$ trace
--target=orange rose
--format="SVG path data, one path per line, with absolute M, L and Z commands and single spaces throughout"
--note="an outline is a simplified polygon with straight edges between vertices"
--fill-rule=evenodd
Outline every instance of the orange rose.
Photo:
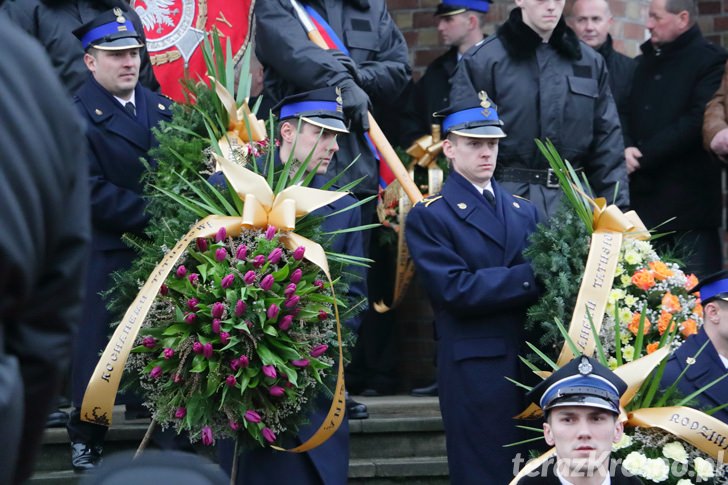
M 703 307 L 701 303 L 699 302 L 697 302 L 693 310 L 697 317 L 703 318 Z
M 681 305 L 678 298 L 674 295 L 672 295 L 669 291 L 662 297 L 662 308 L 666 311 L 672 313 L 676 312 L 681 310 Z
M 650 354 L 656 351 L 659 347 L 659 342 L 655 342 L 648 344 L 646 347 L 647 354 Z
M 653 287 L 655 285 L 655 281 L 651 271 L 645 269 L 641 269 L 634 273 L 631 280 L 634 285 L 643 290 L 646 291 Z
M 660 281 L 664 280 L 668 278 L 673 275 L 673 273 L 666 264 L 660 261 L 651 261 L 648 265 L 652 271 L 654 278 Z
M 689 337 L 689 336 L 697 333 L 697 323 L 692 319 L 687 319 L 681 326 L 681 331 L 680 329 L 681 334 L 685 337 Z
M 633 314 L 631 322 L 628 326 L 628 330 L 635 335 L 637 335 L 639 328 L 641 318 L 641 314 L 637 312 Z M 651 326 L 649 319 L 645 318 L 644 323 L 643 331 L 643 335 L 647 334 Z
M 662 311 L 657 324 L 658 331 L 660 335 L 663 335 L 666 330 L 667 330 L 669 325 L 671 329 L 674 328 L 672 324 L 671 326 L 670 324 L 672 320 L 672 315 L 668 312 Z
M 689 274 L 691 275 L 687 275 L 687 280 L 685 284 L 685 288 L 688 290 L 692 289 L 694 287 L 698 284 L 698 278 L 693 274 Z

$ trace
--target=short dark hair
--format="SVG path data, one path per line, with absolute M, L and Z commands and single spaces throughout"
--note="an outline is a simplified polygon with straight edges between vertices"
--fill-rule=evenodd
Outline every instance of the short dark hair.
M 697 5 L 695 0 L 666 0 L 665 9 L 666 7 L 667 12 L 674 14 L 678 14 L 683 11 L 687 11 L 689 16 L 690 24 L 692 25 L 697 17 L 698 13 Z

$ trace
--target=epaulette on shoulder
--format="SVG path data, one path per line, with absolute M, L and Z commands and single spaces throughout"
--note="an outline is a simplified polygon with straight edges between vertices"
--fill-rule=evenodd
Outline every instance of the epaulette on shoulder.
M 424 198 L 417 203 L 417 205 L 424 205 L 425 207 L 429 207 L 429 205 L 438 200 L 442 198 L 442 195 L 432 195 L 434 196 L 429 196 Z

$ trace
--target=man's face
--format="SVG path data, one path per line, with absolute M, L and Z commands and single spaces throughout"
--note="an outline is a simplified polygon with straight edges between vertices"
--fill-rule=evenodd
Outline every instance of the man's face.
M 680 35 L 687 29 L 687 19 L 688 15 L 685 11 L 675 14 L 671 13 L 666 10 L 666 0 L 652 0 L 650 4 L 646 26 L 651 35 L 651 43 L 655 45 L 660 45 L 674 41 Z
M 140 59 L 139 48 L 110 51 L 95 49 L 90 53 L 84 54 L 84 61 L 98 83 L 114 96 L 126 99 L 131 95 L 138 81 L 140 65 Z
M 613 20 L 609 10 L 608 5 L 605 0 L 578 0 L 574 5 L 572 12 L 571 25 L 578 37 L 588 45 L 595 49 L 600 48 L 606 41 Z
M 492 177 L 495 170 L 498 151 L 498 138 L 473 138 L 454 135 L 443 140 L 443 151 L 445 155 L 452 163 L 454 170 L 471 182 L 481 187 L 485 187 Z
M 623 424 L 618 421 L 613 413 L 603 409 L 580 406 L 565 406 L 551 409 L 547 422 L 543 424 L 545 440 L 551 446 L 555 446 L 561 472 L 573 476 L 583 476 L 588 473 L 593 473 L 601 466 L 606 467 L 611 451 L 612 444 L 618 442 L 623 432 Z
M 516 5 L 521 8 L 524 23 L 532 29 L 543 38 L 548 38 L 555 28 L 562 14 L 565 5 L 564 0 L 516 0 Z
M 458 47 L 465 42 L 469 32 L 469 20 L 471 16 L 467 11 L 460 14 L 440 16 L 437 19 L 437 29 L 443 44 L 449 47 L 454 46 Z
M 307 171 L 316 170 L 316 174 L 325 174 L 333 156 L 339 149 L 336 139 L 337 133 L 305 122 L 301 123 L 300 133 L 295 134 L 296 126 L 291 123 L 294 134 L 292 141 L 295 145 L 293 155 L 296 160 L 303 162 L 310 156 L 307 168 Z

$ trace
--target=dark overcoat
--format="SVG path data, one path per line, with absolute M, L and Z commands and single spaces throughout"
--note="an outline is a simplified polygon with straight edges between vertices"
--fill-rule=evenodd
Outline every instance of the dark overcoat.
M 0 427 L 3 433 L 3 451 L 0 455 L 0 484 L 23 483 L 31 476 L 35 456 L 40 448 L 46 418 L 69 367 L 72 337 L 81 316 L 86 258 L 90 239 L 89 200 L 82 125 L 42 50 L 31 38 L 5 19 L 0 19 L 0 42 L 4 50 L 0 60 L 0 117 L 3 121 L 0 131 L 0 282 Z
M 348 420 L 345 416 L 342 424 L 332 437 L 320 446 L 305 453 L 290 453 L 266 449 L 258 449 L 244 453 L 240 456 L 237 483 L 241 485 L 266 485 L 274 483 L 284 483 L 294 485 L 337 485 L 347 483 L 349 459 L 349 429 Z M 361 225 L 359 207 L 337 214 L 333 214 L 357 202 L 350 194 L 336 201 L 313 212 L 312 215 L 322 216 L 332 214 L 324 220 L 321 231 L 327 232 Z M 363 257 L 362 233 L 357 231 L 337 235 L 330 246 L 329 251 Z M 321 397 L 317 402 L 317 407 L 309 417 L 311 423 L 302 427 L 294 446 L 303 442 L 311 436 L 323 422 L 331 404 L 331 397 Z M 349 292 L 351 301 L 358 301 L 366 296 L 366 282 L 361 271 L 351 270 L 361 276 L 350 284 Z M 231 470 L 233 447 L 228 441 L 220 446 L 220 460 L 223 468 Z M 311 187 L 320 188 L 325 182 L 325 178 L 319 175 L 312 180 Z M 360 317 L 356 317 L 344 323 L 354 330 L 359 326 Z
M 136 253 L 120 238 L 126 233 L 142 237 L 149 217 L 145 212 L 146 203 L 142 194 L 141 178 L 146 169 L 140 158 L 147 158 L 147 152 L 158 144 L 150 130 L 162 121 L 170 121 L 172 101 L 137 84 L 135 94 L 137 117 L 133 118 L 110 93 L 90 77 L 75 96 L 76 106 L 86 122 L 86 134 L 89 150 L 88 156 L 90 176 L 91 206 L 93 235 L 87 284 L 87 296 L 72 368 L 73 402 L 79 409 L 89 379 L 96 365 L 100 351 L 106 346 L 113 317 L 106 308 L 106 301 L 98 294 L 110 288 L 112 273 L 130 266 Z
M 630 190 L 632 205 L 649 229 L 673 219 L 660 227 L 660 231 L 718 228 L 721 223 L 721 168 L 703 148 L 701 131 L 706 104 L 719 88 L 727 56 L 724 50 L 704 39 L 696 25 L 672 42 L 663 46 L 658 51 L 649 40 L 641 46 L 643 54 L 638 58 L 626 121 L 626 145 L 639 148 L 643 155 L 639 160 L 640 168 L 630 175 Z
M 687 359 L 695 356 L 701 348 L 709 339 L 703 327 L 697 334 L 690 337 L 673 353 L 666 364 L 661 383 L 661 387 L 665 389 L 675 382 L 680 374 L 687 368 L 686 372 L 677 384 L 677 388 L 683 396 L 687 396 L 728 373 L 726 368 L 712 343 L 708 343 L 692 365 L 687 365 Z M 728 402 L 728 377 L 702 392 L 696 399 L 703 410 L 708 410 Z M 728 408 L 724 408 L 712 415 L 728 425 Z
M 538 289 L 532 268 L 522 255 L 528 237 L 536 228 L 537 217 L 535 208 L 528 201 L 509 195 L 494 181 L 496 208 L 492 209 L 473 185 L 454 171 L 444 184 L 441 195 L 429 198 L 414 206 L 406 219 L 406 238 L 421 283 L 427 290 L 434 310 L 437 341 L 439 397 L 446 435 L 450 477 L 453 484 L 506 484 L 513 476 L 511 462 L 517 450 L 501 446 L 523 439 L 512 417 L 524 409 L 523 394 L 506 377 L 522 381 L 519 371 L 519 355 L 522 347 L 526 308 L 537 300 Z

